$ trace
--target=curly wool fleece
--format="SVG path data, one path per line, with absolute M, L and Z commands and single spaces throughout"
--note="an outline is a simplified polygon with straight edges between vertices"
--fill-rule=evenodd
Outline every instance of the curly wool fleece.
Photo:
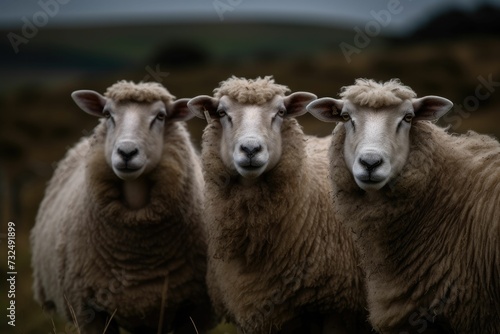
M 390 333 L 411 328 L 410 324 L 425 324 L 429 328 L 434 325 L 441 330 L 450 329 L 457 333 L 498 333 L 500 329 L 500 195 L 500 144 L 491 137 L 471 132 L 461 136 L 450 135 L 444 130 L 429 122 L 421 121 L 413 125 L 410 134 L 411 147 L 408 161 L 399 176 L 376 194 L 369 195 L 358 187 L 344 161 L 345 128 L 341 123 L 335 128 L 330 153 L 331 171 L 336 217 L 354 231 L 356 244 L 362 253 L 363 267 L 366 271 L 370 320 L 376 329 L 382 333 Z M 434 324 L 428 321 L 433 318 Z

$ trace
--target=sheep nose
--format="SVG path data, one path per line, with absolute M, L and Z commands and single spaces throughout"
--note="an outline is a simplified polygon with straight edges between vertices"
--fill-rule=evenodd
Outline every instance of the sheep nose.
M 120 143 L 120 145 L 117 149 L 117 152 L 124 161 L 126 162 L 130 160 L 135 156 L 137 155 L 139 151 L 134 143 L 130 142 L 126 142 L 124 143 Z
M 258 143 L 254 142 L 250 142 L 245 144 L 240 145 L 240 149 L 246 154 L 248 158 L 252 158 L 256 154 L 262 150 L 262 146 Z
M 359 159 L 359 163 L 364 166 L 367 170 L 367 171 L 371 171 L 382 164 L 383 160 L 381 156 L 377 154 L 371 153 L 367 153 L 362 155 Z

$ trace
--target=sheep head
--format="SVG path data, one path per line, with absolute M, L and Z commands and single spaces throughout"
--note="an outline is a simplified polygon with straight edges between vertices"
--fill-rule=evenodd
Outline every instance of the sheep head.
M 357 79 L 355 86 L 344 87 L 341 95 L 344 99 L 322 98 L 314 101 L 307 106 L 307 110 L 315 117 L 326 122 L 343 122 L 346 134 L 344 146 L 344 157 L 347 168 L 351 171 L 355 181 L 360 188 L 366 191 L 375 191 L 380 189 L 400 174 L 407 160 L 410 149 L 410 130 L 413 122 L 424 121 L 433 121 L 438 119 L 449 111 L 453 105 L 451 101 L 437 96 L 428 96 L 416 99 L 416 94 L 408 87 L 402 85 L 397 79 L 384 83 L 377 83 L 372 80 Z
M 219 123 L 221 127 L 220 150 L 220 158 L 228 170 L 238 174 L 246 180 L 255 180 L 264 173 L 274 168 L 280 160 L 282 152 L 282 144 L 281 129 L 283 121 L 287 118 L 303 115 L 306 111 L 305 106 L 317 97 L 313 94 L 305 92 L 297 92 L 287 96 L 277 95 L 262 103 L 243 103 L 232 97 L 223 94 L 220 98 L 207 96 L 199 96 L 192 99 L 188 102 L 188 107 L 197 117 L 204 118 L 208 117 L 211 121 Z
M 71 96 L 75 102 L 82 110 L 91 115 L 104 118 L 104 123 L 106 127 L 105 154 L 105 159 L 116 175 L 123 180 L 133 180 L 153 170 L 161 160 L 162 156 L 165 135 L 164 130 L 168 122 L 187 120 L 193 117 L 187 107 L 187 99 L 172 100 L 173 96 L 167 95 L 166 90 L 156 84 L 150 83 L 135 84 L 124 82 L 120 82 L 109 88 L 105 96 L 90 90 L 80 90 L 73 92 Z M 156 92 L 150 88 L 157 88 Z

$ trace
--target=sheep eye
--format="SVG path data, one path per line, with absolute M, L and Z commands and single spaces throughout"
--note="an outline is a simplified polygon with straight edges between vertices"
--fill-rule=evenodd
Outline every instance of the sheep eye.
M 277 115 L 281 116 L 279 117 L 284 117 L 286 113 L 286 109 L 282 108 L 284 109 L 279 109 L 277 113 Z
M 343 113 L 339 116 L 341 116 L 343 120 L 347 122 L 348 121 L 351 119 L 350 115 L 347 113 Z
M 403 117 L 405 118 L 403 118 L 405 122 L 411 123 L 412 120 L 414 116 L 412 114 L 408 113 Z
M 108 119 L 111 118 L 111 114 L 110 114 L 109 110 L 103 110 L 103 111 L 102 113 L 104 117 Z
M 156 115 L 156 119 L 160 121 L 166 120 L 165 119 L 166 115 L 164 114 L 166 113 L 160 112 Z
M 222 109 L 221 109 L 217 111 L 218 114 L 221 118 L 227 115 L 227 113 Z

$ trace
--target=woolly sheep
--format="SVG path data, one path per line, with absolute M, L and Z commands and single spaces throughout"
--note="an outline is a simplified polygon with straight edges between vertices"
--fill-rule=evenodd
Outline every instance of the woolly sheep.
M 69 320 L 73 311 L 83 333 L 103 333 L 107 319 L 113 319 L 106 333 L 118 333 L 118 326 L 133 332 L 157 331 L 157 327 L 178 332 L 195 332 L 189 315 L 201 331 L 210 325 L 212 311 L 205 284 L 206 266 L 206 232 L 202 218 L 203 182 L 200 161 L 191 143 L 183 121 L 193 117 L 186 105 L 187 99 L 176 100 L 161 84 L 120 81 L 108 88 L 104 96 L 94 91 L 83 90 L 72 92 L 72 98 L 83 111 L 102 118 L 91 136 L 81 139 L 59 164 L 48 186 L 31 233 L 32 261 L 35 299 L 46 308 L 54 308 Z
M 208 266 L 207 283 L 210 295 L 218 313 L 226 316 L 244 333 L 295 333 L 320 332 L 322 321 L 342 332 L 354 333 L 368 327 L 363 276 L 351 236 L 340 224 L 333 220 L 333 211 L 328 196 L 331 186 L 323 181 L 328 175 L 327 152 L 330 140 L 306 136 L 294 118 L 305 113 L 305 105 L 317 97 L 310 93 L 298 92 L 285 96 L 289 88 L 275 83 L 271 76 L 254 80 L 232 77 L 221 83 L 213 96 L 199 96 L 189 101 L 188 106 L 196 116 L 210 119 L 203 135 L 202 163 L 204 172 L 206 201 L 205 214 L 208 224 Z
M 500 333 L 500 144 L 493 138 L 470 131 L 465 135 L 453 135 L 430 122 L 444 115 L 452 106 L 451 102 L 441 97 L 429 96 L 418 98 L 411 88 L 404 86 L 396 79 L 382 84 L 372 80 L 358 79 L 353 86 L 343 87 L 340 100 L 329 98 L 318 99 L 307 106 L 308 111 L 323 121 L 342 121 L 334 130 L 330 154 L 333 197 L 338 218 L 354 231 L 357 245 L 362 252 L 363 264 L 367 276 L 368 300 L 371 324 L 382 333 L 415 333 L 452 331 L 456 333 Z

